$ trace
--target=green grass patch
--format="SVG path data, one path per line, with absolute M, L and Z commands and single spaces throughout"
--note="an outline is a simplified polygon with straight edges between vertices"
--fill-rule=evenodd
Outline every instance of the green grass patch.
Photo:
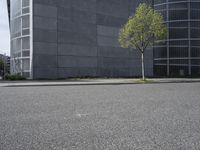
M 146 84 L 144 83 L 153 83 L 153 80 L 150 80 L 145 78 L 145 80 L 141 79 L 140 78 L 137 82 L 136 80 L 136 83 Z
M 25 80 L 27 79 L 19 74 L 12 74 L 14 75 L 9 74 L 5 76 L 5 79 L 8 80 L 16 81 L 19 80 Z

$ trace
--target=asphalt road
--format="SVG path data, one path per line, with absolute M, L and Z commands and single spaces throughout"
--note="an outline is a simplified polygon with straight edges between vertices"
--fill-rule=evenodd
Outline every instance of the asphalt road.
M 71 86 L 37 87 L 11 87 L 7 88 L 3 87 L 0 88 L 0 150 L 200 150 L 200 83 L 172 83 L 170 84 L 122 85 L 90 86 Z

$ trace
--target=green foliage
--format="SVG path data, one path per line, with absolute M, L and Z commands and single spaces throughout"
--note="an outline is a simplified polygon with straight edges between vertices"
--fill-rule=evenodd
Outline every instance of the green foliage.
M 147 3 L 142 3 L 137 8 L 134 16 L 129 17 L 128 21 L 121 29 L 119 35 L 119 42 L 122 47 L 127 48 L 133 48 L 139 50 L 143 53 L 147 47 L 152 45 L 153 44 L 155 40 L 161 40 L 166 37 L 167 32 L 167 28 L 161 15 L 161 14 L 151 8 L 152 7 L 146 4 Z
M 9 74 L 5 76 L 5 79 L 8 80 L 25 80 L 27 79 L 19 74 L 17 74 L 11 75 Z
M 2 59 L 0 59 L 0 70 L 3 70 L 4 68 L 4 63 Z

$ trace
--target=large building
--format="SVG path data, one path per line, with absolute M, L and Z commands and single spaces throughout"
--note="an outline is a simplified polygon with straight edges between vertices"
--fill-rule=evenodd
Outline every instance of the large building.
M 127 77 L 138 76 L 141 74 L 140 59 L 140 53 L 119 47 L 118 39 L 118 33 L 121 26 L 126 22 L 128 17 L 133 13 L 135 8 L 140 3 L 133 0 L 10 0 L 10 16 L 11 38 L 11 72 L 14 73 L 19 72 L 23 75 L 30 78 L 37 79 L 49 78 L 51 79 L 73 77 Z M 153 76 L 153 53 L 150 49 L 146 54 L 146 76 Z
M 154 74 L 157 76 L 193 76 L 200 77 L 200 0 L 154 0 L 154 8 L 162 14 L 168 27 L 168 36 L 166 40 L 160 42 L 155 44 L 154 51 Z
M 141 75 L 141 66 L 140 53 L 135 50 L 124 49 L 119 46 L 118 40 L 118 33 L 121 26 L 126 22 L 128 17 L 133 14 L 139 3 L 149 1 L 147 0 L 12 0 L 8 1 L 8 7 L 10 19 L 11 35 L 11 72 L 14 73 L 18 72 L 27 77 L 34 79 L 54 79 L 72 77 L 131 77 Z M 146 51 L 145 67 L 147 76 L 199 76 L 200 72 L 200 67 L 199 58 L 200 54 L 198 46 L 200 46 L 200 41 L 198 41 L 200 29 L 200 22 L 198 22 L 200 2 L 189 0 L 156 0 L 152 2 L 155 9 L 162 13 L 169 28 L 168 36 L 166 40 L 158 42 L 154 45 L 154 50 L 150 49 Z

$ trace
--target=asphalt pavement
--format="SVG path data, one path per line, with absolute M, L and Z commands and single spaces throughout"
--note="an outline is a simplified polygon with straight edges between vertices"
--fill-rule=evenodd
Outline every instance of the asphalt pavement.
M 145 84 L 101 85 L 65 86 L 50 86 L 0 87 L 0 150 L 200 150 L 200 83 L 170 83 L 168 84 Z

